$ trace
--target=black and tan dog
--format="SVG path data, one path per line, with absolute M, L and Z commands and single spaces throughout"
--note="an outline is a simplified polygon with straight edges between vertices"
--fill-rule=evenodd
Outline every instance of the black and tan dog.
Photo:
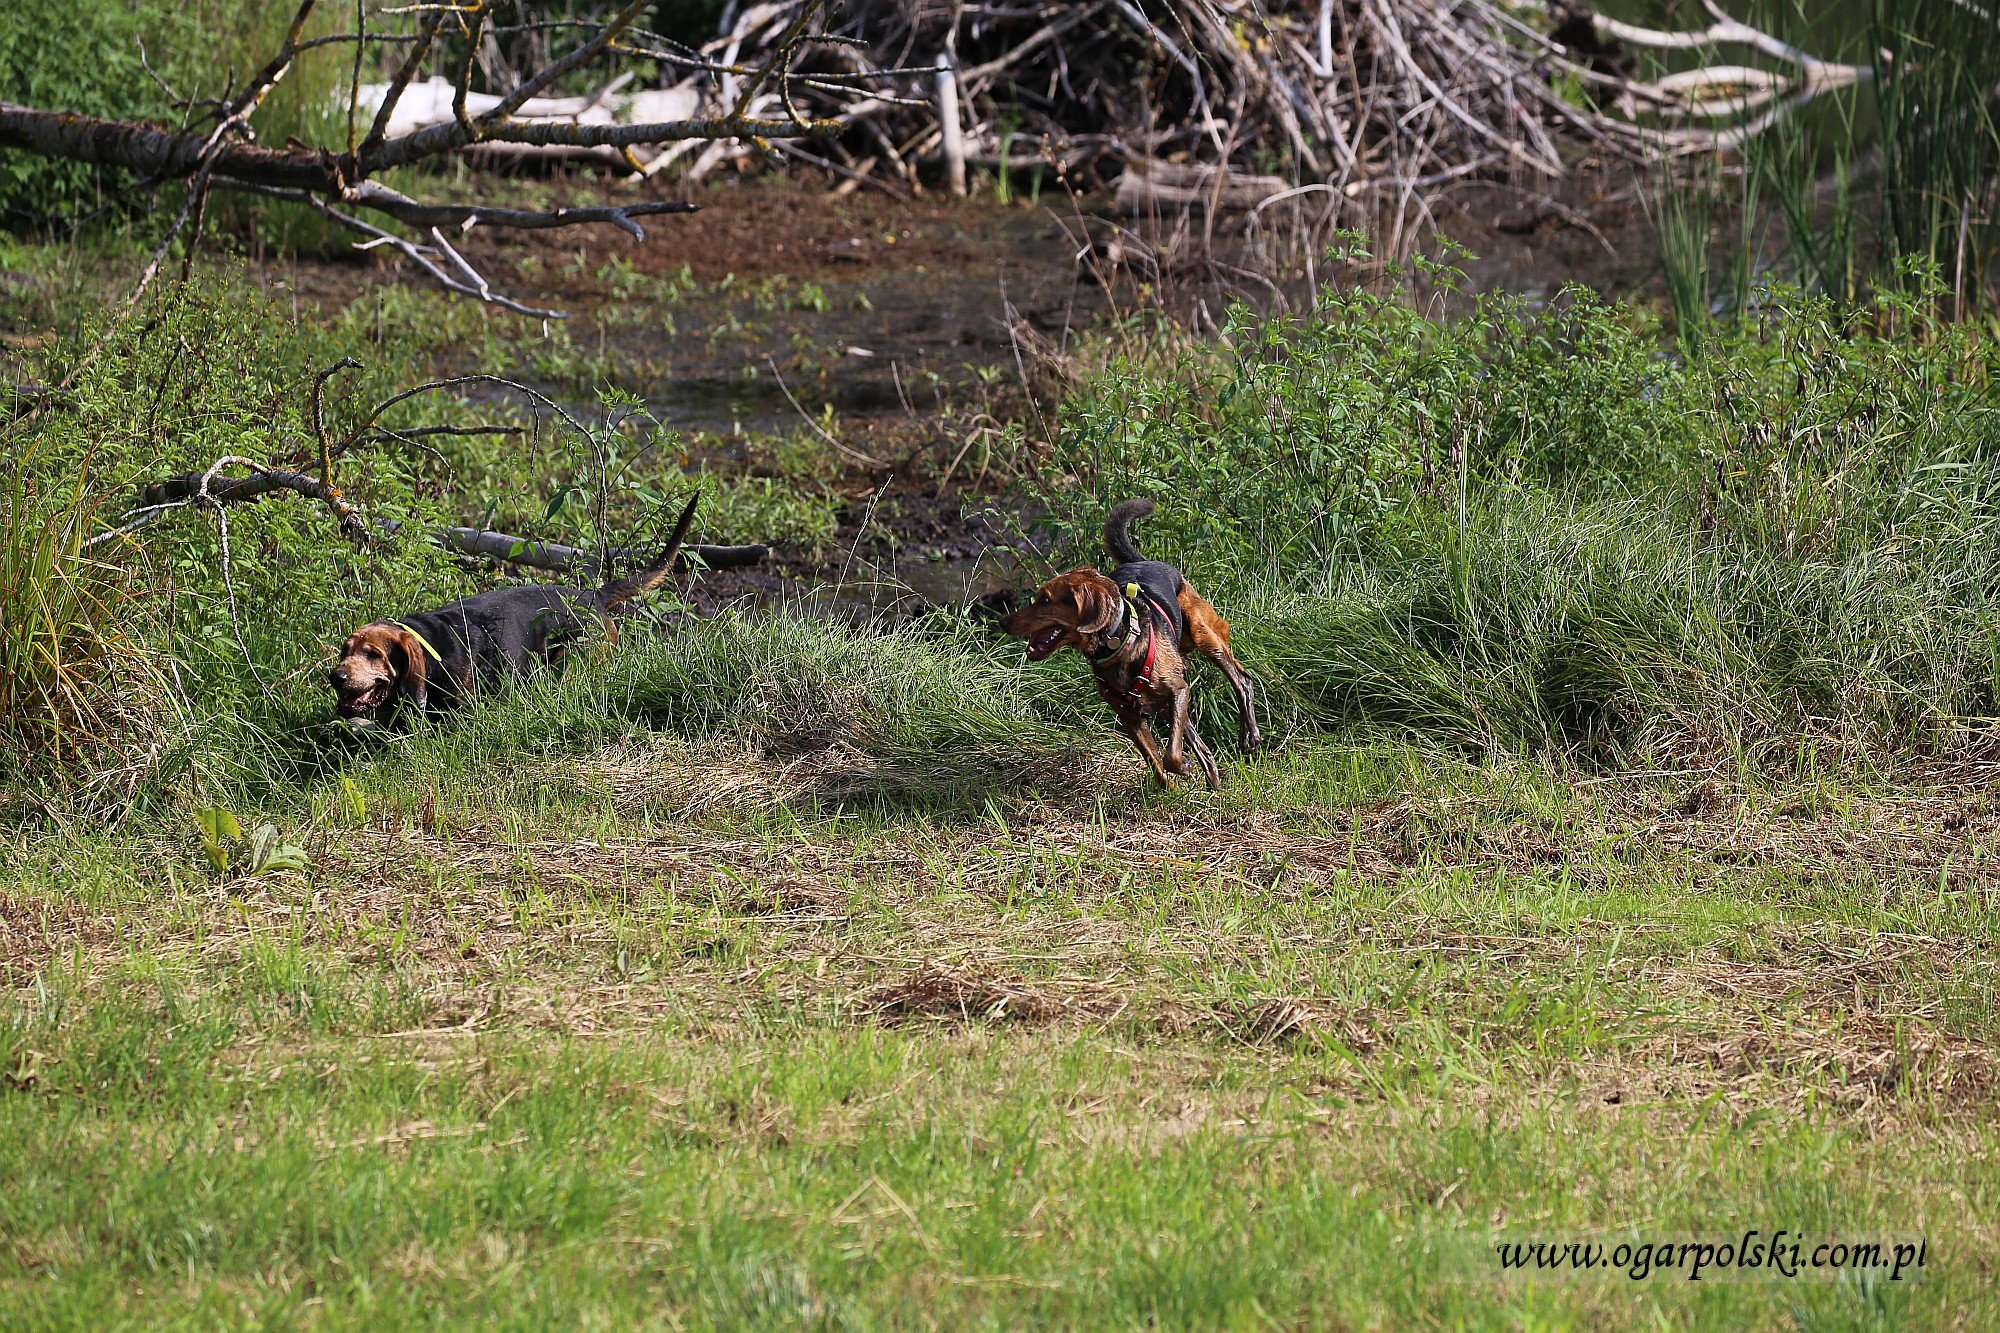
M 664 581 L 681 547 L 695 512 L 698 496 L 688 502 L 663 553 L 649 567 L 593 590 L 553 585 L 527 585 L 490 590 L 427 612 L 371 623 L 348 636 L 329 675 L 339 715 L 351 720 L 389 720 L 405 707 L 420 711 L 447 708 L 543 664 L 559 665 L 567 650 L 596 628 L 616 639 L 615 609 L 624 602 L 655 589 Z
M 1221 785 L 1215 757 L 1191 722 L 1188 668 L 1194 653 L 1210 659 L 1228 678 L 1239 704 L 1239 747 L 1248 753 L 1260 745 L 1252 680 L 1229 649 L 1229 625 L 1173 565 L 1143 559 L 1131 538 L 1131 524 L 1154 511 L 1150 500 L 1127 500 L 1113 507 L 1105 527 L 1106 546 L 1118 564 L 1109 577 L 1093 567 L 1070 570 L 1042 586 L 1034 602 L 1003 621 L 1005 632 L 1026 639 L 1028 660 L 1042 660 L 1064 648 L 1075 648 L 1090 661 L 1100 695 L 1113 707 L 1124 730 L 1163 785 L 1173 786 L 1172 774 L 1184 773 L 1184 748 L 1193 752 L 1210 787 Z M 1148 725 L 1155 716 L 1171 719 L 1165 753 Z

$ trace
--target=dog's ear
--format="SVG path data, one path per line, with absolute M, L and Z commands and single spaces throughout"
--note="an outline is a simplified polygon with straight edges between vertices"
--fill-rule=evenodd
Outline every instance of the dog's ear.
M 1108 589 L 1107 581 L 1097 578 L 1079 578 L 1070 583 L 1065 591 L 1077 607 L 1079 631 L 1086 633 L 1101 633 L 1112 625 L 1117 616 L 1118 599 L 1115 588 Z
M 393 624 L 386 626 L 392 666 L 396 669 L 397 699 L 408 698 L 420 711 L 428 708 L 427 682 L 428 655 L 422 642 L 412 631 L 400 625 Z

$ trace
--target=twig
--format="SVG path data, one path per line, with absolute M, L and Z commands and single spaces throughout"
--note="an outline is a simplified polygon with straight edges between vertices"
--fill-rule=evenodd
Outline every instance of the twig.
M 880 469 L 888 466 L 884 463 L 848 446 L 835 437 L 808 414 L 790 390 L 773 358 L 767 357 L 767 363 L 783 394 L 801 418 L 822 440 L 838 451 L 869 467 Z

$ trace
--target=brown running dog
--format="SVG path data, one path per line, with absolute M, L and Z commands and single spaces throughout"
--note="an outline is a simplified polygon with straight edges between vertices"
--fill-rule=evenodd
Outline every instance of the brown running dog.
M 1173 565 L 1143 559 L 1132 540 L 1130 526 L 1156 508 L 1150 500 L 1134 499 L 1115 505 L 1107 520 L 1104 539 L 1117 566 L 1109 577 L 1095 568 L 1072 569 L 1040 587 L 1036 601 L 1006 618 L 1002 629 L 1027 641 L 1026 658 L 1037 662 L 1064 648 L 1074 648 L 1090 661 L 1099 691 L 1162 785 L 1174 786 L 1171 775 L 1185 772 L 1184 749 L 1193 753 L 1210 788 L 1221 785 L 1216 759 L 1191 722 L 1188 665 L 1197 653 L 1214 663 L 1228 678 L 1239 704 L 1239 748 L 1248 754 L 1260 745 L 1252 680 L 1229 649 L 1230 626 Z M 1156 716 L 1171 719 L 1164 754 L 1148 723 Z
M 593 590 L 541 584 L 493 589 L 430 611 L 372 623 L 347 636 L 328 678 L 336 696 L 336 712 L 349 720 L 387 720 L 407 707 L 420 712 L 452 706 L 542 664 L 559 665 L 569 648 L 598 626 L 616 638 L 615 611 L 623 602 L 655 589 L 665 580 L 689 529 L 699 496 L 689 500 L 663 553 L 646 569 Z

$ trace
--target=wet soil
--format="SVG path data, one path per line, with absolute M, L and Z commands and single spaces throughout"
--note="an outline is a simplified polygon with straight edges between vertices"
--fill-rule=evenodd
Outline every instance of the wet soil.
M 1328 272 L 1309 257 L 1323 236 L 1278 241 L 1235 218 L 1130 220 L 1068 197 L 1004 206 L 991 197 L 835 195 L 816 182 L 766 177 L 719 181 L 692 194 L 698 213 L 649 219 L 643 242 L 606 226 L 563 232 L 474 231 L 455 241 L 500 291 L 570 313 L 569 336 L 597 374 L 635 393 L 711 467 L 751 467 L 756 440 L 804 431 L 831 410 L 844 449 L 832 455 L 844 511 L 834 548 L 814 558 L 782 551 L 761 568 L 703 576 L 697 602 L 807 600 L 847 614 L 903 616 L 1030 581 L 1007 546 L 1022 517 L 988 473 L 949 467 L 975 421 L 996 425 L 1028 416 L 1014 328 L 1027 327 L 1058 348 L 1107 314 L 1160 305 L 1200 325 L 1240 298 L 1268 307 L 1308 299 L 1312 282 L 1380 280 L 1363 270 Z M 1571 281 L 1622 294 L 1644 287 L 1657 271 L 1643 214 L 1628 180 L 1609 173 L 1568 183 L 1552 195 L 1500 183 L 1468 183 L 1430 201 L 1421 228 L 1455 237 L 1478 257 L 1460 260 L 1469 290 L 1505 288 L 1543 299 Z M 344 303 L 407 264 L 377 250 L 366 255 L 292 260 L 265 280 L 327 305 Z M 509 201 L 531 205 L 632 200 L 616 186 L 594 179 L 542 178 L 508 183 Z M 586 389 L 540 380 L 524 365 L 519 377 L 584 411 L 595 409 Z

